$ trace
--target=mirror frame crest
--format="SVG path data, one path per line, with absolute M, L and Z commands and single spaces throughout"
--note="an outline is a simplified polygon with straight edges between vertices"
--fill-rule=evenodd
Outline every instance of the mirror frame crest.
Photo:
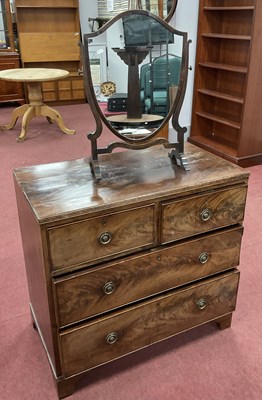
M 93 174 L 96 180 L 102 179 L 99 164 L 98 156 L 101 154 L 111 153 L 115 148 L 121 148 L 135 150 L 144 149 L 156 145 L 163 144 L 165 148 L 172 149 L 170 156 L 178 165 L 188 170 L 188 164 L 184 154 L 184 135 L 187 131 L 187 127 L 181 127 L 178 120 L 185 94 L 188 74 L 188 51 L 191 40 L 188 40 L 188 36 L 186 32 L 179 31 L 172 27 L 164 20 L 156 15 L 148 11 L 135 9 L 137 10 L 130 10 L 120 13 L 110 20 L 97 31 L 83 35 L 83 43 L 80 44 L 83 67 L 83 74 L 85 91 L 87 99 L 96 122 L 96 130 L 87 134 L 87 138 L 91 141 L 91 157 L 90 162 Z M 102 112 L 97 101 L 93 85 L 90 65 L 89 50 L 90 39 L 98 36 L 104 32 L 117 21 L 126 16 L 134 14 L 148 16 L 156 21 L 172 33 L 182 37 L 182 61 L 181 66 L 180 79 L 175 100 L 170 108 L 168 113 L 161 123 L 150 136 L 133 139 L 120 134 L 109 122 Z M 173 128 L 177 133 L 177 142 L 171 143 L 165 138 L 154 138 L 171 118 Z M 97 140 L 103 132 L 103 124 L 121 141 L 110 143 L 106 148 L 98 148 Z

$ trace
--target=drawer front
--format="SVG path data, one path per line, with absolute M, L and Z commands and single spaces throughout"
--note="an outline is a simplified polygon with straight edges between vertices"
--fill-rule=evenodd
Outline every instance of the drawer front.
M 49 229 L 48 234 L 51 259 L 53 270 L 57 270 L 85 263 L 98 261 L 102 259 L 110 259 L 112 255 L 122 254 L 131 250 L 143 248 L 154 244 L 154 206 L 151 205 L 122 212 L 107 215 Z
M 162 243 L 167 243 L 176 240 L 194 235 L 211 230 L 238 223 L 243 221 L 247 190 L 247 186 L 242 186 L 236 188 L 216 192 L 177 201 L 162 204 L 162 222 L 161 239 Z
M 169 248 L 130 258 L 120 262 L 102 267 L 92 269 L 64 278 L 59 278 L 54 280 L 55 295 L 57 303 L 58 318 L 60 327 L 67 325 L 146 297 L 210 275 L 234 267 L 238 265 L 242 233 L 242 228 L 235 228 L 222 233 L 210 235 L 198 240 L 192 240 Z
M 62 363 L 63 374 L 68 377 L 107 362 L 171 336 L 234 311 L 235 307 L 239 276 L 238 270 L 224 275 L 195 284 L 181 290 L 177 290 L 164 296 L 158 297 L 152 300 L 100 319 L 93 322 L 60 334 Z

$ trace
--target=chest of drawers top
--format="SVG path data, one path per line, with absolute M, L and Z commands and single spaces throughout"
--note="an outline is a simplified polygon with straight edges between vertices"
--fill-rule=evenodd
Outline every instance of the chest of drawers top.
M 185 152 L 190 168 L 189 173 L 174 165 L 168 155 L 168 150 L 161 147 L 157 147 L 139 151 L 128 151 L 101 156 L 99 160 L 102 173 L 102 181 L 94 182 L 88 159 L 89 158 L 20 168 L 14 171 L 14 178 L 27 200 L 39 224 L 56 224 L 63 220 L 78 219 L 83 219 L 83 216 L 90 217 L 95 217 L 104 213 L 124 210 L 130 207 L 153 204 L 158 201 L 167 201 L 182 198 L 189 195 L 199 194 L 219 188 L 246 183 L 249 175 L 248 171 L 190 144 L 186 143 Z

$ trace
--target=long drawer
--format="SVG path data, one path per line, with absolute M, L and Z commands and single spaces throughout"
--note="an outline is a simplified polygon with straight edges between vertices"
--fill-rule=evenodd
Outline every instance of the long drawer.
M 49 248 L 52 265 L 53 270 L 61 270 L 68 267 L 85 263 L 98 261 L 102 259 L 110 259 L 112 255 L 121 254 L 133 250 L 147 247 L 153 245 L 155 240 L 154 211 L 154 204 L 142 207 L 136 208 L 121 212 L 106 215 L 56 227 L 48 229 Z
M 247 190 L 247 186 L 241 186 L 236 188 L 220 190 L 211 193 L 190 197 L 186 199 L 168 202 L 162 204 L 161 243 L 168 243 L 179 239 L 184 238 L 204 232 L 243 222 Z
M 218 318 L 234 311 L 236 302 L 239 274 L 237 270 L 232 271 L 218 276 L 171 292 L 163 296 L 159 296 L 149 301 L 145 301 L 136 306 L 130 307 L 81 326 L 60 333 L 60 339 L 63 374 L 67 377 L 76 374 L 107 362 L 193 327 Z
M 54 285 L 58 316 L 58 325 L 62 327 L 81 320 L 132 302 L 193 281 L 239 265 L 239 256 L 242 233 L 242 228 L 236 228 L 226 231 L 206 236 L 200 239 L 186 242 L 168 248 L 142 255 L 128 258 L 119 262 L 91 269 L 63 278 L 54 279 Z

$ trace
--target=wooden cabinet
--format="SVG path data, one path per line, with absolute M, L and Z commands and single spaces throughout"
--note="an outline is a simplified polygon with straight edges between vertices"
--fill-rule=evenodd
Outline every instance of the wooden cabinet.
M 2 80 L 0 80 L 0 103 L 17 102 L 23 104 L 25 100 L 24 97 L 23 85 L 18 82 L 13 82 Z M 18 52 L 9 52 L 0 52 L 0 71 L 8 69 L 20 68 L 20 60 Z
M 217 321 L 221 329 L 229 327 L 236 303 L 239 277 L 239 272 L 236 268 L 239 262 L 248 177 L 248 172 L 229 162 L 187 143 L 186 155 L 192 171 L 186 172 L 180 168 L 172 166 L 166 149 L 159 147 L 138 151 L 129 151 L 100 156 L 100 165 L 103 179 L 98 183 L 94 183 L 88 159 L 84 159 L 19 169 L 14 172 L 14 177 L 33 321 L 44 344 L 57 386 L 60 399 L 73 393 L 77 380 L 90 369 L 209 321 Z
M 0 71 L 8 69 L 20 68 L 20 58 L 16 48 L 16 44 L 15 37 L 13 31 L 13 23 L 10 6 L 9 0 L 1 0 L 0 3 Z M 0 103 L 15 102 L 24 103 L 24 98 L 23 87 L 21 83 L 5 81 L 1 79 L 0 84 Z
M 252 165 L 262 162 L 262 141 L 261 137 L 262 121 L 261 105 L 262 99 L 262 80 L 260 70 L 262 59 L 262 43 L 260 35 L 260 27 L 262 16 L 262 2 L 254 0 L 200 0 L 195 80 L 191 133 L 189 141 L 242 166 Z
M 48 103 L 57 103 L 64 104 L 81 103 L 86 101 L 84 90 L 83 77 L 79 75 L 80 65 L 80 49 L 78 44 L 81 39 L 80 34 L 80 26 L 79 17 L 78 0 L 16 0 L 16 10 L 19 41 L 22 62 L 24 67 L 62 68 L 69 71 L 70 74 L 68 78 L 55 82 L 46 82 L 42 84 L 43 100 Z

